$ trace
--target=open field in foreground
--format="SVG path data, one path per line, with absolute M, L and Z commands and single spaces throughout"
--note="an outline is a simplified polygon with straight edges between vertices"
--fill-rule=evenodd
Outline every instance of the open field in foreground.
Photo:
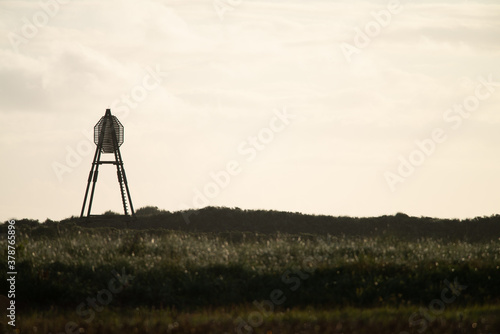
M 30 312 L 22 316 L 19 328 L 21 333 L 65 333 L 65 326 L 74 320 L 77 332 L 92 334 L 111 333 L 278 333 L 347 333 L 370 334 L 438 333 L 442 334 L 463 333 L 473 334 L 486 333 L 500 333 L 500 307 L 483 307 L 449 308 L 439 315 L 425 314 L 416 307 L 363 309 L 355 308 L 331 309 L 320 308 L 290 309 L 262 313 L 253 305 L 237 307 L 214 309 L 209 308 L 197 311 L 185 312 L 169 309 L 130 308 L 120 309 L 108 308 L 97 314 L 93 322 L 87 323 L 76 315 L 74 310 L 60 311 L 55 310 Z M 410 326 L 409 320 L 413 314 L 417 314 L 414 326 Z
M 234 231 L 209 232 L 172 230 L 144 226 L 140 229 L 100 227 L 98 223 L 46 223 L 20 222 L 17 226 L 16 265 L 18 274 L 16 282 L 17 329 L 23 333 L 282 333 L 500 333 L 500 241 L 494 232 L 481 237 L 476 228 L 474 241 L 457 235 L 449 238 L 428 236 L 433 232 L 416 233 L 417 237 L 400 237 L 385 232 L 376 235 L 377 227 L 366 223 L 358 233 L 349 226 L 349 234 L 269 232 L 265 233 Z M 2 262 L 0 270 L 0 289 L 7 292 L 6 263 Z M 9 331 L 3 313 L 0 334 Z M 6 241 L 4 237 L 0 242 L 0 249 L 6 254 Z M 110 222 L 118 225 L 120 217 Z

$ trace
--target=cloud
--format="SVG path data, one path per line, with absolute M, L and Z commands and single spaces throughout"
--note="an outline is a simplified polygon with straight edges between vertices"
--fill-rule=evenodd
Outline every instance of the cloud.
M 235 203 L 243 207 L 282 208 L 320 213 L 365 215 L 398 212 L 410 207 L 416 212 L 452 215 L 451 207 L 442 211 L 414 201 L 423 194 L 438 191 L 445 197 L 449 190 L 437 189 L 442 168 L 453 166 L 461 150 L 470 155 L 478 145 L 493 153 L 500 98 L 497 92 L 484 102 L 463 127 L 422 169 L 426 171 L 416 176 L 424 188 L 418 188 L 409 180 L 400 191 L 404 200 L 394 201 L 381 174 L 397 162 L 397 156 L 413 150 L 415 140 L 427 136 L 434 127 L 441 126 L 443 112 L 472 93 L 477 76 L 491 74 L 500 81 L 498 62 L 500 28 L 499 7 L 496 3 L 443 1 L 436 3 L 407 2 L 402 10 L 349 64 L 339 49 L 340 42 L 353 42 L 356 27 L 363 28 L 373 17 L 372 12 L 385 9 L 389 1 L 243 1 L 219 18 L 212 0 L 180 1 L 69 1 L 16 54 L 6 37 L 0 41 L 0 109 L 2 152 L 27 163 L 32 159 L 45 168 L 30 179 L 25 178 L 26 169 L 0 167 L 9 176 L 4 191 L 42 193 L 32 185 L 52 184 L 40 198 L 43 205 L 29 211 L 29 215 L 54 218 L 73 215 L 83 196 L 75 189 L 83 189 L 92 157 L 88 156 L 59 184 L 50 166 L 55 161 L 64 162 L 68 146 L 73 148 L 83 139 L 82 129 L 91 130 L 108 106 L 142 82 L 148 67 L 160 67 L 166 74 L 160 86 L 121 118 L 127 130 L 123 150 L 133 198 L 135 184 L 141 196 L 139 202 L 172 209 L 181 201 L 172 193 L 189 198 L 193 187 L 202 185 L 209 172 L 222 166 L 235 155 L 238 144 L 264 127 L 275 108 L 287 107 L 297 115 L 296 121 L 236 180 L 233 188 L 216 200 L 218 204 Z M 0 16 L 0 34 L 20 33 L 24 17 L 30 19 L 40 8 L 40 3 L 31 1 L 3 1 Z M 493 164 L 485 154 L 477 154 L 469 173 L 491 179 L 495 173 L 480 166 Z M 14 209 L 1 211 L 6 215 L 23 216 L 23 204 L 5 197 Z M 359 191 L 376 200 L 358 205 Z M 56 208 L 47 204 L 64 198 L 63 206 Z M 103 199 L 102 207 L 115 205 Z

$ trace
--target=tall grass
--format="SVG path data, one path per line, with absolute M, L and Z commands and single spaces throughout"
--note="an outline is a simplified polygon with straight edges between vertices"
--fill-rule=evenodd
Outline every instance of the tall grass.
M 129 288 L 114 300 L 115 305 L 141 305 L 174 306 L 180 308 L 193 308 L 211 305 L 217 306 L 246 303 L 267 298 L 274 288 L 288 292 L 286 306 L 327 305 L 378 306 L 424 305 L 440 295 L 445 280 L 452 281 L 456 278 L 468 287 L 457 300 L 458 304 L 472 303 L 477 304 L 499 302 L 500 296 L 500 240 L 473 243 L 462 241 L 447 241 L 429 238 L 411 241 L 388 237 L 343 237 L 327 235 L 232 233 L 191 233 L 176 231 L 156 230 L 142 231 L 110 228 L 94 229 L 75 227 L 52 232 L 32 230 L 19 231 L 17 242 L 18 285 L 20 289 L 17 300 L 23 305 L 61 305 L 74 306 L 105 287 L 112 276 L 111 271 L 124 269 L 135 277 Z M 292 284 L 284 281 L 294 275 L 300 278 L 299 288 L 291 291 Z M 0 240 L 0 249 L 7 250 L 6 240 Z M 0 285 L 1 289 L 6 289 L 4 273 Z M 2 272 L 6 272 L 5 263 L 1 263 Z

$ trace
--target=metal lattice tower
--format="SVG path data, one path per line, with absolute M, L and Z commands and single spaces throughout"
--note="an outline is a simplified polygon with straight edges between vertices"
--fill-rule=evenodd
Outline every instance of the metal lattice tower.
M 123 206 L 125 215 L 129 216 L 128 205 L 130 205 L 131 215 L 135 215 L 122 159 L 119 147 L 124 143 L 124 127 L 115 116 L 112 115 L 110 109 L 106 109 L 106 113 L 94 127 L 94 141 L 97 147 L 95 153 L 94 158 L 89 175 L 80 217 L 84 216 L 87 199 L 90 187 L 91 189 L 87 213 L 87 217 L 91 215 L 91 210 L 94 193 L 98 175 L 99 166 L 103 164 L 112 164 L 116 165 L 117 171 L 117 175 L 121 193 Z M 115 161 L 101 161 L 101 153 L 114 153 Z

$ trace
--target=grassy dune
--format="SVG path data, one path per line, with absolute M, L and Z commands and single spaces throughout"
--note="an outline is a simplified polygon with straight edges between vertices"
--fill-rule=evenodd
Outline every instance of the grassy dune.
M 295 333 L 500 333 L 500 241 L 493 230 L 480 238 L 481 222 L 466 228 L 474 230 L 475 238 L 462 237 L 456 230 L 447 237 L 441 237 L 442 222 L 436 222 L 436 236 L 432 237 L 427 230 L 417 232 L 415 237 L 391 234 L 377 221 L 365 221 L 357 232 L 349 225 L 340 233 L 286 233 L 281 228 L 267 233 L 243 232 L 230 227 L 232 218 L 227 221 L 227 208 L 204 217 L 209 221 L 218 217 L 219 232 L 199 231 L 199 226 L 186 225 L 185 231 L 158 228 L 157 222 L 172 214 L 152 215 L 125 223 L 120 216 L 98 221 L 76 221 L 36 223 L 27 221 L 17 223 L 17 280 L 18 330 L 29 333 L 70 332 L 103 333 L 133 332 L 144 333 Z M 262 212 L 249 226 L 262 229 L 275 219 L 275 228 L 281 226 L 285 217 L 299 230 L 306 228 L 298 223 L 301 215 L 270 213 L 266 220 Z M 312 230 L 339 229 L 342 225 L 324 226 L 321 216 Z M 7 290 L 5 274 L 1 274 L 0 286 L 3 292 Z M 0 324 L 0 334 L 10 329 L 4 324 Z M 0 249 L 6 250 L 6 240 L 0 240 Z M 411 217 L 399 216 L 402 225 Z M 1 272 L 6 273 L 6 263 L 1 263 Z M 305 224 L 311 224 L 312 217 L 305 217 Z M 393 216 L 388 224 L 399 224 Z M 242 212 L 235 210 L 232 215 L 238 217 Z M 450 220 L 447 224 L 465 224 Z M 487 223 L 496 226 L 495 218 Z M 196 215 L 197 219 L 203 218 L 203 212 Z

